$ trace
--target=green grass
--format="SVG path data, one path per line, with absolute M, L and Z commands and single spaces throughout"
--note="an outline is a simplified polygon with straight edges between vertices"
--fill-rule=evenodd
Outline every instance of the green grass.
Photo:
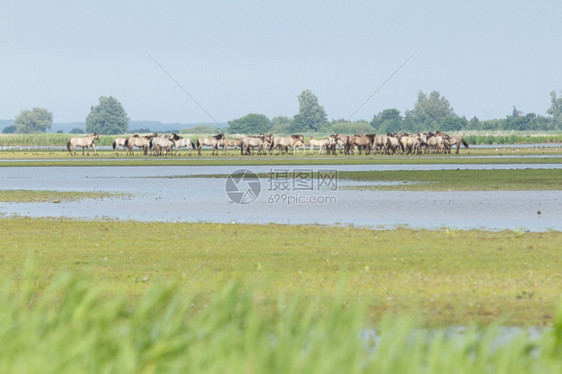
M 34 190 L 0 190 L 0 202 L 54 202 L 56 203 L 61 202 L 76 201 L 84 199 L 100 199 L 112 197 L 124 197 L 120 194 L 101 192 L 88 192 L 66 191 Z
M 458 170 L 417 170 L 395 171 L 348 171 L 338 172 L 337 179 L 342 180 L 348 180 L 370 182 L 396 182 L 391 185 L 377 185 L 339 186 L 339 189 L 356 190 L 418 191 L 493 191 L 497 190 L 514 191 L 557 191 L 562 190 L 562 169 L 530 169 Z M 166 178 L 227 178 L 229 174 L 191 174 L 189 175 L 174 175 Z M 263 180 L 267 180 L 271 178 L 285 178 L 285 175 L 278 175 L 274 173 L 260 173 L 256 175 Z M 230 175 L 242 177 L 243 173 Z
M 0 351 L 0 371 L 8 373 L 166 373 L 170 372 L 219 373 L 359 373 L 374 372 L 397 373 L 554 373 L 562 371 L 562 326 L 560 232 L 530 233 L 523 230 L 494 232 L 443 229 L 434 231 L 402 229 L 378 231 L 352 227 L 334 228 L 305 226 L 121 222 L 23 218 L 0 219 L 0 340 L 6 343 Z M 539 338 L 531 338 L 524 330 L 506 337 L 500 325 L 515 326 L 544 326 Z M 451 333 L 450 326 L 468 326 L 463 333 Z M 365 331 L 376 332 L 377 339 L 365 338 Z
M 562 169 L 512 169 L 502 170 L 497 170 L 444 170 L 422 171 L 415 170 L 405 171 L 377 171 L 341 172 L 338 178 L 359 181 L 382 182 L 397 182 L 396 185 L 377 186 L 369 185 L 348 187 L 348 189 L 371 190 L 429 191 L 514 191 L 518 190 L 539 191 L 557 191 L 562 190 Z
M 132 306 L 153 284 L 171 287 L 183 283 L 181 290 L 197 295 L 203 304 L 212 299 L 228 280 L 234 279 L 254 291 L 256 301 L 263 310 L 274 309 L 279 295 L 317 301 L 322 305 L 331 302 L 335 294 L 341 293 L 343 304 L 366 304 L 368 319 L 376 324 L 387 313 L 413 318 L 420 323 L 432 326 L 451 326 L 500 322 L 510 325 L 552 325 L 555 306 L 560 297 L 562 258 L 558 255 L 562 232 L 539 233 L 504 231 L 500 232 L 439 230 L 435 231 L 402 229 L 380 231 L 358 228 L 311 227 L 307 226 L 121 222 L 117 221 L 79 221 L 58 219 L 0 218 L 0 277 L 14 278 L 14 289 L 21 289 L 23 280 L 19 274 L 30 254 L 36 261 L 34 285 L 43 290 L 59 273 L 72 272 L 98 285 L 106 296 L 121 296 Z

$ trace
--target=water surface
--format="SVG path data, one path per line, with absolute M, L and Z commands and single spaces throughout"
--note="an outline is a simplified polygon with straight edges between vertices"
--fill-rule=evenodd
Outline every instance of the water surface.
M 449 192 L 419 191 L 364 191 L 333 189 L 302 190 L 290 184 L 283 190 L 274 187 L 268 178 L 261 178 L 261 190 L 256 200 L 249 204 L 238 204 L 231 201 L 226 192 L 224 178 L 169 178 L 177 176 L 216 174 L 227 174 L 245 167 L 235 166 L 210 166 L 73 167 L 16 167 L 1 169 L 0 189 L 115 192 L 129 194 L 127 198 L 110 198 L 57 203 L 0 203 L 0 214 L 39 217 L 105 218 L 127 220 L 174 222 L 216 222 L 349 225 L 389 228 L 399 225 L 432 229 L 444 227 L 463 229 L 479 228 L 495 230 L 508 229 L 522 229 L 534 231 L 562 230 L 562 191 L 453 191 Z M 528 168 L 520 165 L 335 165 L 300 167 L 274 166 L 247 167 L 256 173 L 284 170 L 333 170 L 337 171 L 358 170 L 415 170 Z M 336 187 L 355 185 L 367 183 L 339 180 Z M 532 165 L 528 167 L 547 167 L 560 168 L 560 165 Z

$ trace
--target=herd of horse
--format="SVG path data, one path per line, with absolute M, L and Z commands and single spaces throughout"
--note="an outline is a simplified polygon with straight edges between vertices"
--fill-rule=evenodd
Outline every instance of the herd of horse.
M 337 134 L 321 139 L 310 138 L 307 144 L 303 135 L 276 136 L 272 134 L 246 135 L 241 136 L 236 139 L 226 139 L 223 133 L 208 137 L 200 137 L 195 144 L 189 137 L 183 137 L 177 134 L 161 135 L 154 133 L 141 135 L 135 134 L 128 138 L 116 137 L 112 144 L 115 154 L 119 153 L 119 146 L 127 149 L 127 155 L 134 155 L 134 148 L 142 149 L 144 155 L 152 154 L 156 156 L 176 153 L 181 155 L 181 149 L 185 148 L 191 156 L 191 150 L 195 150 L 201 155 L 202 146 L 212 147 L 212 155 L 218 155 L 221 148 L 223 155 L 228 153 L 229 148 L 240 149 L 241 155 L 253 155 L 256 151 L 258 155 L 278 153 L 293 154 L 301 148 L 306 152 L 307 145 L 311 155 L 318 147 L 319 153 L 336 154 L 339 150 L 339 154 L 375 154 L 379 153 L 393 154 L 450 153 L 455 145 L 457 155 L 461 144 L 466 148 L 470 147 L 463 137 L 459 135 L 449 135 L 439 131 L 412 134 L 402 133 L 372 134 L 357 134 L 352 136 Z M 71 138 L 67 143 L 67 149 L 71 155 L 76 155 L 75 148 L 82 147 L 83 155 L 86 149 L 89 156 L 90 147 L 96 155 L 95 142 L 100 137 L 96 132 L 85 136 Z

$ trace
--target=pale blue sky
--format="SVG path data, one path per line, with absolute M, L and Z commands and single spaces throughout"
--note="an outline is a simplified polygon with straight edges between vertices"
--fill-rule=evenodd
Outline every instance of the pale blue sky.
M 0 119 L 13 119 L 23 108 L 44 107 L 53 112 L 55 122 L 83 121 L 100 95 L 113 96 L 120 100 L 132 120 L 158 120 L 164 122 L 212 122 L 211 118 L 184 93 L 149 56 L 153 56 L 217 121 L 224 122 L 252 113 L 292 116 L 298 112 L 297 95 L 304 89 L 311 89 L 325 108 L 329 118 L 348 118 L 410 55 L 415 55 L 352 119 L 370 119 L 385 108 L 398 108 L 401 112 L 413 108 L 419 89 L 427 93 L 435 89 L 448 99 L 457 114 L 484 119 L 503 117 L 510 113 L 514 105 L 521 111 L 545 114 L 552 90 L 562 91 L 562 2 L 558 1 L 295 1 L 88 1 L 22 1 L 0 0 Z

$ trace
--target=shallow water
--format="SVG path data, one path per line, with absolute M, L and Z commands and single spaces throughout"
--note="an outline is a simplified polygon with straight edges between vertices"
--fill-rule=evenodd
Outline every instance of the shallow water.
M 343 190 L 342 186 L 365 185 L 365 182 L 335 181 L 335 185 L 322 189 L 317 188 L 318 180 L 310 178 L 311 184 L 316 183 L 311 190 L 304 190 L 287 178 L 287 189 L 281 189 L 266 178 L 260 178 L 260 191 L 256 200 L 248 204 L 239 204 L 231 201 L 225 190 L 226 178 L 169 178 L 180 175 L 227 174 L 243 167 L 238 166 L 200 167 L 185 166 L 175 167 L 19 167 L 1 169 L 0 189 L 15 189 L 112 192 L 130 194 L 124 198 L 110 198 L 57 203 L 0 203 L 0 214 L 45 217 L 104 218 L 147 221 L 217 222 L 301 224 L 354 225 L 383 228 L 405 225 L 417 228 L 436 228 L 445 227 L 461 229 L 481 228 L 494 230 L 509 229 L 523 229 L 533 231 L 562 230 L 562 191 L 506 191 L 444 192 L 373 191 Z M 348 170 L 396 170 L 413 169 L 420 170 L 470 168 L 470 165 L 339 165 L 316 167 L 261 166 L 248 168 L 256 173 L 313 170 L 341 171 Z M 505 169 L 508 165 L 473 165 L 472 168 L 487 169 Z

